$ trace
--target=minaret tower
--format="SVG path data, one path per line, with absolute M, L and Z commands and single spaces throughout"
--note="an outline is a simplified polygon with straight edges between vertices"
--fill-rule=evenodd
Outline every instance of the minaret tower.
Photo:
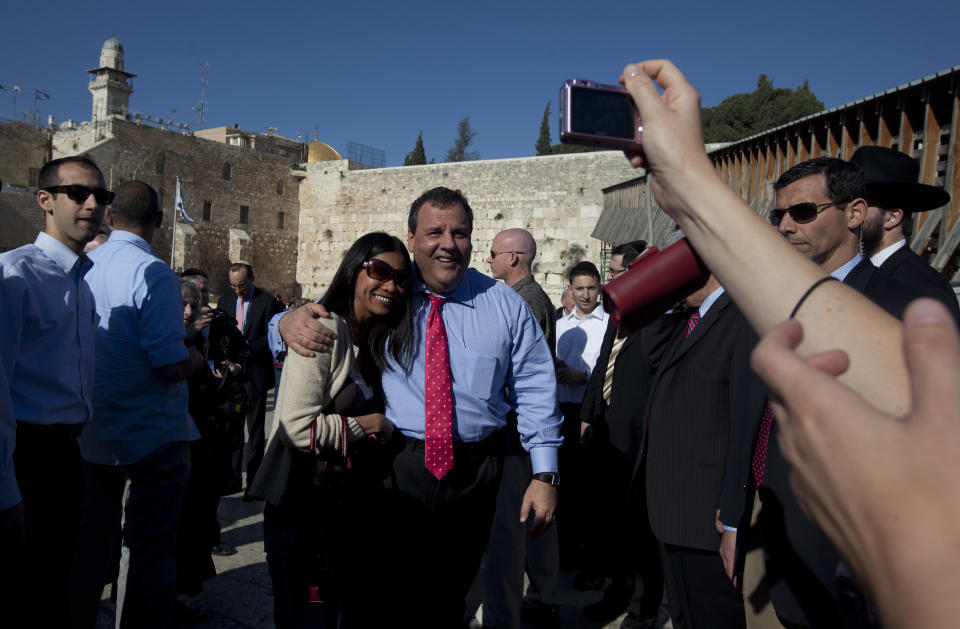
M 115 114 L 125 115 L 128 111 L 129 99 L 133 90 L 132 79 L 136 75 L 124 72 L 124 53 L 123 46 L 118 39 L 112 37 L 105 41 L 101 50 L 99 67 L 88 71 L 90 75 L 89 89 L 93 95 L 93 105 L 92 120 L 104 120 Z

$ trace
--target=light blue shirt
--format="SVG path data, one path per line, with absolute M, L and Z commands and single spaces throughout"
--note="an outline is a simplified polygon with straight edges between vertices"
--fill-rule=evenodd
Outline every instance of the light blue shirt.
M 474 442 L 482 440 L 506 425 L 506 417 L 511 409 L 516 409 L 521 443 L 531 456 L 534 473 L 558 471 L 557 450 L 563 440 L 560 435 L 561 419 L 556 400 L 556 382 L 553 360 L 542 330 L 523 299 L 509 287 L 469 268 L 460 284 L 453 292 L 442 295 L 445 299 L 441 312 L 448 340 L 454 402 L 454 437 L 455 441 Z M 430 307 L 426 288 L 416 275 L 412 294 L 415 322 L 415 350 L 412 364 L 407 372 L 391 360 L 390 368 L 381 375 L 387 405 L 386 415 L 406 436 L 422 440 L 424 436 L 425 327 Z
M 197 440 L 199 434 L 187 411 L 187 385 L 185 381 L 170 383 L 156 375 L 154 368 L 179 363 L 188 357 L 188 351 L 184 344 L 183 308 L 178 279 L 171 269 L 157 257 L 147 242 L 133 233 L 115 229 L 106 243 L 93 251 L 90 256 L 96 265 L 86 278 L 96 299 L 100 320 L 96 341 L 97 365 L 93 420 L 79 438 L 82 456 L 90 462 L 109 465 L 121 465 L 133 463 L 160 447 L 172 442 Z
M 701 317 L 705 316 L 709 309 L 724 292 L 725 289 L 721 286 L 714 291 L 708 296 L 703 301 L 698 309 L 698 312 Z
M 849 261 L 840 267 L 839 267 L 829 274 L 841 282 L 843 282 L 848 274 L 861 262 L 862 256 L 858 253 Z
M 34 243 L 0 254 L 0 359 L 6 378 L 2 385 L 12 407 L 12 413 L 0 408 L 0 510 L 15 505 L 21 500 L 14 473 L 12 457 L 16 435 L 16 421 L 37 424 L 79 424 L 89 422 L 92 415 L 94 367 L 94 336 L 97 325 L 97 316 L 92 293 L 84 277 L 93 265 L 86 256 L 78 254 L 48 234 L 41 232 Z
M 287 345 L 283 340 L 279 332 L 278 327 L 279 320 L 289 311 L 283 311 L 277 313 L 269 320 L 267 328 L 267 336 L 268 346 L 274 358 L 279 358 L 279 356 L 287 351 Z
M 281 311 L 275 314 L 269 321 L 267 334 L 268 346 L 275 358 L 279 358 L 280 354 L 285 354 L 288 350 L 288 346 L 284 341 L 278 330 L 278 325 L 281 318 L 286 314 L 294 309 Z M 312 302 L 318 305 L 323 297 L 321 296 Z

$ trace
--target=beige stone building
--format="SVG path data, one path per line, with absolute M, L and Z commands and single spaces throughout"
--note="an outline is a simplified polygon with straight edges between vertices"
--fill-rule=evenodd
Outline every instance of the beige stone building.
M 194 131 L 193 136 L 235 146 L 246 147 L 256 151 L 265 152 L 291 159 L 298 163 L 306 162 L 306 145 L 302 142 L 281 136 L 274 133 L 261 134 L 240 129 L 238 124 L 231 127 L 225 126 Z

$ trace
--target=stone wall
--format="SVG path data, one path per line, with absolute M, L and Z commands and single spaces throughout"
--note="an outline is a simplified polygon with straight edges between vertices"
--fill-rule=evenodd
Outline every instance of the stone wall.
M 296 278 L 307 297 L 317 297 L 325 290 L 346 249 L 359 235 L 380 229 L 405 239 L 407 214 L 411 202 L 427 189 L 440 185 L 462 190 L 474 211 L 473 254 L 471 266 L 486 273 L 490 271 L 485 261 L 494 236 L 505 228 L 527 228 L 538 242 L 538 255 L 534 264 L 535 277 L 557 303 L 564 283 L 563 273 L 579 260 L 589 260 L 600 266 L 600 242 L 590 237 L 603 203 L 602 188 L 638 176 L 619 151 L 362 170 L 353 170 L 347 160 L 307 164 L 307 176 L 300 188 L 299 246 Z
M 43 229 L 45 223 L 43 211 L 37 203 L 35 190 L 21 187 L 8 187 L 4 182 L 4 188 L 0 195 L 0 252 L 7 251 L 32 242 L 36 239 L 37 233 Z
M 38 129 L 21 122 L 13 122 L 0 125 L 0 178 L 4 186 L 35 187 L 36 182 L 31 178 L 31 169 L 34 169 L 34 178 L 42 165 L 48 161 L 51 149 L 49 134 L 43 130 Z
M 249 259 L 239 260 L 253 264 L 260 288 L 288 296 L 300 295 L 295 278 L 295 256 L 299 209 L 298 192 L 300 173 L 291 169 L 291 159 L 113 118 L 108 121 L 82 123 L 75 129 L 58 131 L 53 138 L 54 157 L 88 152 L 103 170 L 109 188 L 130 180 L 146 181 L 159 191 L 165 212 L 165 224 L 152 243 L 159 257 L 169 262 L 171 258 L 171 218 L 175 201 L 176 180 L 179 175 L 186 211 L 197 222 L 184 231 L 178 230 L 178 242 L 173 265 L 176 271 L 193 265 L 205 269 L 211 277 L 211 291 L 221 295 L 228 289 L 227 274 L 231 227 L 243 230 L 250 239 Z M 210 204 L 210 220 L 204 220 L 204 203 Z M 246 222 L 242 222 L 241 207 L 246 207 Z M 229 164 L 229 179 L 224 178 L 225 164 Z M 283 228 L 279 227 L 279 215 L 283 212 Z

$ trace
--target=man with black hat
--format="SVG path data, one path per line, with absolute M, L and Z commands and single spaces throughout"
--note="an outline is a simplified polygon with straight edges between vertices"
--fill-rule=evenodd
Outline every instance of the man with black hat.
M 906 238 L 911 230 L 914 212 L 928 211 L 946 205 L 950 199 L 949 193 L 939 187 L 918 183 L 919 165 L 914 159 L 898 150 L 876 146 L 867 146 L 857 149 L 850 161 L 860 167 L 864 174 L 868 206 L 867 215 L 863 223 L 861 237 L 865 255 L 883 272 L 924 295 L 941 301 L 960 322 L 960 308 L 955 294 L 947 279 L 930 266 L 908 246 Z

